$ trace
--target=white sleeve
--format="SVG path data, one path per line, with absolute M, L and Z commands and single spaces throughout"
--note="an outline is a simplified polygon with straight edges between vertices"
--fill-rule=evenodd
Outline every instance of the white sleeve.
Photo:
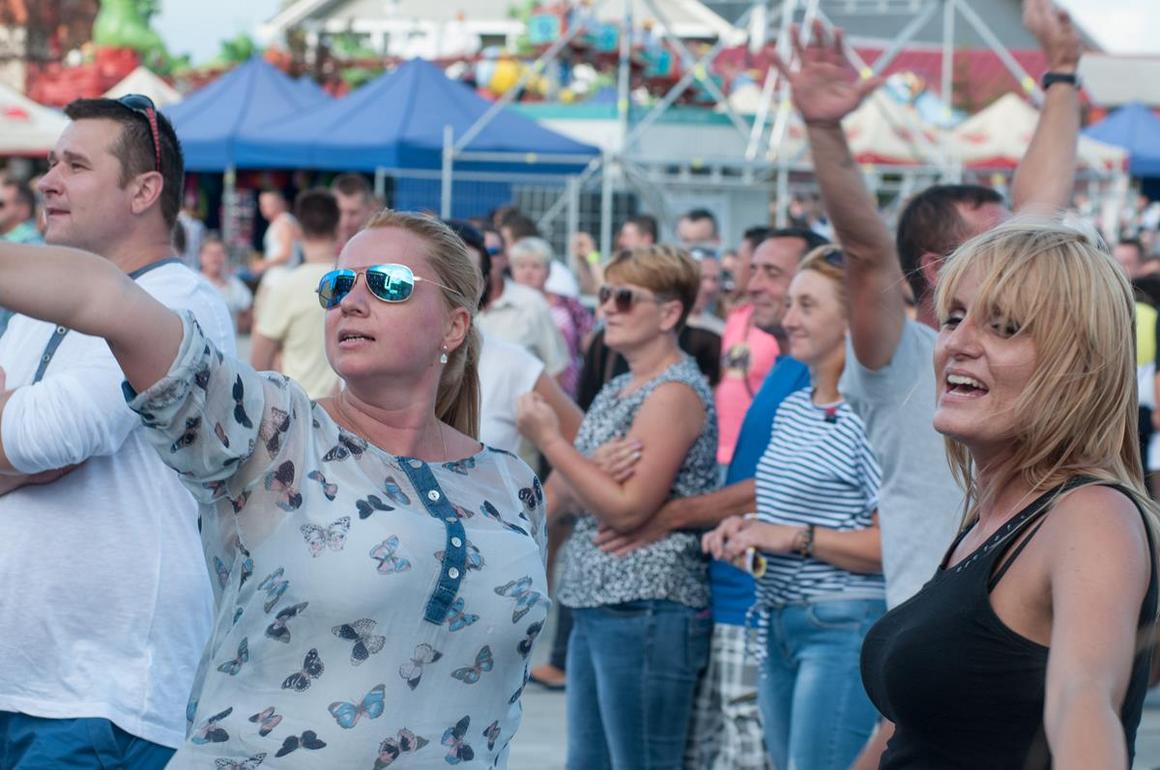
M 67 368 L 58 369 L 65 361 L 57 361 L 51 376 L 37 383 L 15 389 L 4 408 L 0 422 L 0 440 L 13 467 L 22 473 L 30 474 L 77 464 L 91 457 L 111 454 L 120 448 L 139 420 L 125 403 L 120 386 L 124 376 L 104 341 L 98 338 L 77 335 L 69 344 Z

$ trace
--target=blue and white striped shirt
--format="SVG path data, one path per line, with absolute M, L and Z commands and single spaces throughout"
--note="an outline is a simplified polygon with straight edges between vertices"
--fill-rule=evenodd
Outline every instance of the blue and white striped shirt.
M 775 414 L 770 442 L 759 463 L 755 482 L 758 519 L 767 522 L 800 526 L 811 524 L 843 532 L 870 527 L 877 504 L 880 469 L 865 434 L 864 424 L 845 402 L 825 407 L 812 404 L 810 388 L 803 388 L 786 397 Z M 762 611 L 777 606 L 822 598 L 868 599 L 885 597 L 883 574 L 854 573 L 815 558 L 790 555 L 766 554 L 768 568 L 757 584 L 757 608 Z

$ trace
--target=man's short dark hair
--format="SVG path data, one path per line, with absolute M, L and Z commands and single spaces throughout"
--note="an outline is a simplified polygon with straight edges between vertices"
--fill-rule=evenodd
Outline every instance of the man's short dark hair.
M 803 227 L 788 227 L 784 228 L 767 229 L 765 237 L 753 244 L 755 249 L 767 240 L 782 238 L 794 238 L 804 242 L 805 247 L 799 256 L 799 260 L 811 251 L 818 247 L 830 244 L 828 239 L 809 228 Z
M 897 226 L 896 243 L 902 270 L 918 303 L 928 294 L 930 288 L 921 268 L 922 254 L 931 253 L 946 256 L 971 236 L 969 225 L 960 214 L 957 207 L 963 205 L 975 209 L 988 204 L 1001 204 L 1005 201 L 997 191 L 985 186 L 965 184 L 934 185 L 925 189 L 909 201 L 900 215 Z
M 356 173 L 344 173 L 334 177 L 329 188 L 334 192 L 348 197 L 361 196 L 366 201 L 373 199 L 373 189 L 364 175 Z
M 638 214 L 627 219 L 624 224 L 632 224 L 641 234 L 645 234 L 651 237 L 653 243 L 659 242 L 659 228 L 657 220 L 654 216 L 647 214 Z
M 313 239 L 336 238 L 340 217 L 340 212 L 336 197 L 328 188 L 312 188 L 299 193 L 295 201 L 294 215 L 301 227 L 304 237 Z
M 491 256 L 488 252 L 482 232 L 469 222 L 458 220 L 444 220 L 445 224 L 461 238 L 467 246 L 478 252 L 480 256 L 480 268 L 483 280 L 481 284 L 484 288 L 478 307 L 482 310 L 485 304 L 492 266 Z
M 1146 256 L 1144 244 L 1137 238 L 1121 238 L 1116 244 L 1116 246 L 1127 246 L 1135 248 L 1139 260 L 1143 262 Z
M 111 149 L 114 156 L 119 160 L 121 169 L 120 184 L 123 188 L 135 176 L 152 171 L 160 171 L 163 181 L 160 202 L 162 216 L 167 227 L 172 228 L 175 224 L 181 207 L 184 173 L 184 161 L 180 143 L 170 122 L 161 112 L 156 112 L 159 146 L 155 152 L 151 127 L 146 116 L 112 99 L 75 99 L 64 108 L 65 113 L 71 120 L 102 119 L 110 120 L 120 125 L 122 133 Z M 159 153 L 161 169 L 156 168 L 156 158 Z
M 503 222 L 501 226 L 508 229 L 514 242 L 526 237 L 539 237 L 540 233 L 538 228 L 534 222 L 528 217 L 522 214 L 517 213 L 507 217 Z
M 772 231 L 772 228 L 762 225 L 749 227 L 743 232 L 742 241 L 748 241 L 751 245 L 754 248 L 767 238 Z
M 691 222 L 708 221 L 712 223 L 714 237 L 718 236 L 718 223 L 714 214 L 706 208 L 694 208 L 683 214 L 681 218 Z
M 3 186 L 14 190 L 17 202 L 24 204 L 28 207 L 30 217 L 34 215 L 37 203 L 36 196 L 30 185 L 26 182 L 13 179 L 4 179 Z

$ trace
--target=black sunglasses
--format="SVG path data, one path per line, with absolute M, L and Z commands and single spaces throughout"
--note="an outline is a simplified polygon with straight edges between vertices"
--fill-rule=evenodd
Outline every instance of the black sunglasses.
M 611 299 L 617 312 L 624 313 L 630 312 L 636 302 L 642 301 L 661 302 L 658 297 L 649 297 L 629 287 L 615 287 L 608 285 L 603 285 L 599 289 L 597 294 L 599 305 L 603 306 Z
M 152 100 L 147 96 L 139 94 L 128 94 L 115 100 L 120 104 L 130 110 L 145 117 L 149 124 L 155 157 L 155 170 L 161 172 L 160 142 L 156 107 Z

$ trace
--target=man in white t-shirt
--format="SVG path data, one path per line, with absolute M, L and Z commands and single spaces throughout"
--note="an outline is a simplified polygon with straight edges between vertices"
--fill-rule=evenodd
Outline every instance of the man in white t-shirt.
M 42 768 L 160 770 L 185 737 L 185 703 L 211 625 L 212 589 L 199 541 L 197 504 L 143 438 L 140 420 L 126 405 L 121 387 L 123 376 L 104 340 L 17 315 L 0 341 L 0 365 L 7 379 L 0 386 L 0 656 L 0 765 L 7 770 Z M 105 256 L 168 307 L 191 310 L 207 334 L 226 354 L 236 353 L 230 316 L 216 289 L 174 257 L 170 238 L 179 208 L 184 163 L 172 126 L 141 96 L 77 101 L 65 108 L 71 122 L 58 140 L 39 188 L 44 198 L 48 243 L 79 247 Z
M 281 353 L 280 371 L 298 382 L 312 399 L 333 395 L 340 380 L 326 358 L 324 332 L 325 311 L 320 305 L 315 292 L 323 275 L 334 268 L 339 248 L 338 237 L 340 210 L 334 194 L 322 188 L 301 192 L 295 203 L 295 215 L 301 227 L 303 263 L 292 269 L 267 291 L 265 303 L 257 310 L 251 350 L 251 363 L 258 370 L 273 370 L 277 354 Z

